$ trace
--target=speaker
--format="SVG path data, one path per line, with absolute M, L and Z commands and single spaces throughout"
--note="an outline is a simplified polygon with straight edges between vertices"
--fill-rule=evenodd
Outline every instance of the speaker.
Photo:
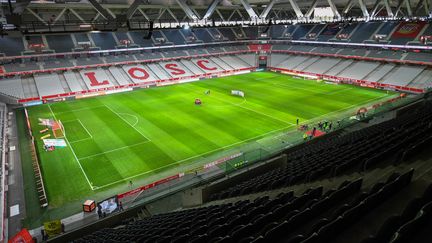
M 267 33 L 268 32 L 270 28 L 273 23 L 272 24 L 272 19 L 270 19 L 268 24 L 264 31 L 261 33 Z
M 153 32 L 154 22 L 152 21 L 150 21 L 149 31 L 147 35 L 147 36 L 144 37 L 144 39 L 151 39 Z

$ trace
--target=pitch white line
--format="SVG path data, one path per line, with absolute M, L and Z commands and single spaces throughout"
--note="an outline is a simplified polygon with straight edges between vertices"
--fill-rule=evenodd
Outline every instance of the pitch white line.
M 330 92 L 324 93 L 325 95 L 329 95 L 338 93 L 349 90 L 354 89 L 352 88 L 345 88 L 343 89 Z
M 121 150 L 128 148 L 134 147 L 136 146 L 150 142 L 151 141 L 146 141 L 142 142 L 135 144 L 122 147 L 106 151 L 100 153 L 94 154 L 87 156 L 79 158 L 79 160 L 82 160 L 94 157 L 105 154 L 110 153 Z
M 150 141 L 152 140 L 147 137 L 140 131 L 135 127 L 133 126 L 128 122 L 121 116 L 120 117 L 119 113 L 116 112 L 109 107 L 110 106 L 105 105 L 105 107 L 109 109 L 109 110 L 115 114 L 127 124 L 130 126 L 139 133 L 145 138 L 149 141 Z
M 203 153 L 177 161 L 158 168 L 153 170 L 148 171 L 125 178 L 122 179 L 117 181 L 106 184 L 102 186 L 96 186 L 95 189 L 96 190 L 104 188 L 121 182 L 129 180 L 133 178 L 147 174 L 164 168 L 190 160 L 199 157 L 215 152 L 221 150 L 237 145 L 253 140 L 254 140 L 272 133 L 274 133 L 282 131 L 286 129 L 294 126 L 295 125 L 290 125 L 280 129 L 274 130 L 261 135 L 257 136 L 244 140 L 228 145 Z
M 372 101 L 375 100 L 380 99 L 386 96 L 389 96 L 386 94 L 383 95 L 372 99 L 367 100 L 363 102 L 352 105 L 344 108 L 327 113 L 313 118 L 300 123 L 300 124 L 304 124 L 308 122 L 308 121 L 315 120 L 324 116 L 328 116 L 330 114 L 336 113 L 341 111 L 350 109 L 351 108 L 365 104 L 367 104 Z
M 290 125 L 273 131 L 251 138 L 241 141 L 216 149 L 200 154 L 181 160 L 171 163 L 153 170 L 148 171 L 141 173 L 113 182 L 103 185 L 104 186 L 95 187 L 94 191 L 95 190 L 101 189 L 112 185 L 132 179 L 136 177 L 151 173 L 158 170 L 177 164 L 181 163 L 185 161 L 193 159 L 199 157 L 221 150 L 240 144 L 262 137 L 264 137 L 269 134 L 279 132 L 291 127 L 295 125 L 293 124 Z M 327 113 L 323 115 L 302 122 L 302 124 L 320 117 L 329 115 L 330 114 L 344 110 L 350 109 L 350 108 L 364 104 L 369 103 L 370 101 L 382 98 L 388 94 L 385 94 L 385 95 L 368 100 L 342 109 Z
M 93 138 L 88 137 L 88 138 L 81 139 L 69 142 L 72 144 L 73 144 L 83 141 L 87 140 L 91 140 Z
M 63 124 L 72 122 L 77 121 L 80 123 L 80 124 L 88 134 L 90 137 L 90 138 L 94 138 L 93 137 L 89 131 L 88 130 L 83 124 L 80 120 L 81 119 L 76 119 L 72 120 L 64 121 L 62 122 Z
M 273 119 L 281 122 L 287 124 L 292 125 L 296 125 L 293 123 L 291 123 L 278 118 L 272 116 L 255 110 L 250 108 L 245 107 L 240 104 L 238 104 L 226 101 L 213 96 L 211 97 L 214 98 L 226 103 L 242 108 L 253 112 L 259 114 L 263 116 L 266 116 Z
M 99 105 L 101 106 L 90 107 L 82 108 L 73 110 L 69 110 L 61 112 L 57 112 L 58 116 L 60 114 L 63 114 L 73 112 L 87 110 L 95 109 L 97 108 L 104 107 L 104 105 Z
M 291 125 L 296 125 L 293 123 L 291 123 L 280 119 L 264 113 L 257 111 L 253 109 L 242 106 L 240 105 L 244 103 L 245 103 L 246 99 L 243 97 L 244 98 L 244 102 L 238 103 L 234 103 L 226 101 L 222 99 L 218 98 L 214 96 L 210 96 L 208 97 L 216 99 L 218 100 L 224 103 L 225 103 L 242 108 L 253 112 L 261 115 L 264 116 L 271 118 L 274 120 L 280 121 L 280 122 Z M 193 91 L 196 93 L 199 93 L 195 91 Z M 192 89 L 191 87 L 190 89 Z
M 135 127 L 138 123 L 139 122 L 139 118 L 137 116 L 127 113 L 117 113 L 120 115 L 124 115 L 134 117 L 136 121 L 135 122 L 132 126 Z
M 78 121 L 88 134 L 90 137 L 90 138 L 94 138 L 93 137 L 89 131 L 88 130 L 83 124 L 80 120 L 81 119 L 77 119 Z
M 94 188 L 89 180 L 89 179 L 82 167 L 82 166 L 79 161 L 73 149 L 73 148 L 69 142 L 66 136 L 65 139 L 65 140 L 68 145 L 68 146 L 72 152 L 74 157 L 76 160 L 83 174 L 84 175 L 87 182 L 92 190 L 94 190 Z M 48 104 L 49 109 L 55 120 L 57 120 L 56 116 L 55 115 L 50 106 L 50 104 Z

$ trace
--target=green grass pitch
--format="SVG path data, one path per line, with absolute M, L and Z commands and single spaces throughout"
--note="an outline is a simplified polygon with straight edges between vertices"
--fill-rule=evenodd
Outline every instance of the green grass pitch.
M 333 85 L 295 78 L 281 74 L 266 72 L 253 73 L 170 86 L 147 89 L 131 92 L 38 106 L 28 108 L 33 131 L 35 135 L 45 184 L 51 207 L 59 207 L 70 201 L 87 199 L 102 191 L 107 191 L 117 185 L 125 185 L 128 181 L 150 176 L 174 165 L 190 162 L 217 152 L 222 149 L 232 147 L 276 131 L 295 128 L 294 124 L 297 118 L 304 122 L 311 119 L 355 107 L 393 95 L 383 91 L 346 85 Z M 49 152 L 43 150 L 39 132 L 43 127 L 38 124 L 38 118 L 56 118 L 63 122 L 68 143 L 68 147 Z M 230 90 L 241 90 L 245 92 L 245 98 L 230 95 Z M 195 98 L 200 98 L 204 104 L 199 106 L 194 104 Z M 210 96 L 205 94 L 205 90 L 211 90 Z

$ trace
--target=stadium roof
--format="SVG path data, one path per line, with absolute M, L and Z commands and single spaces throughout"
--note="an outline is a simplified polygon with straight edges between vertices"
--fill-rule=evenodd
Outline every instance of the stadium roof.
M 53 23 L 87 23 L 97 21 L 109 21 L 124 22 L 129 21 L 150 22 L 148 21 L 179 23 L 213 20 L 221 22 L 258 20 L 264 23 L 270 19 L 277 20 L 293 20 L 308 21 L 314 17 L 314 8 L 319 7 L 329 7 L 337 20 L 355 18 L 369 19 L 377 17 L 405 18 L 417 17 L 429 17 L 431 13 L 429 0 L 56 0 L 52 1 L 42 0 L 38 1 L 18 0 L 12 2 L 13 12 L 20 16 L 21 23 L 35 23 L 45 25 L 49 25 Z M 6 0 L 1 0 L 0 22 L 7 23 L 5 16 L 11 12 Z

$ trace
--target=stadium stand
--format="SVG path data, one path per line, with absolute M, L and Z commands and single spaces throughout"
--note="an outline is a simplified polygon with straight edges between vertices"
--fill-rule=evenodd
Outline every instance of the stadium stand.
M 426 69 L 416 77 L 412 82 L 407 85 L 411 87 L 427 88 L 431 88 L 432 86 L 432 70 L 428 69 Z
M 422 30 L 426 24 L 425 22 L 419 22 L 415 21 L 417 22 L 400 22 L 391 36 L 390 43 L 392 44 L 399 45 L 410 44 L 408 43 L 414 40 L 415 40 Z
M 332 189 L 320 187 L 308 189 L 302 194 L 296 195 L 292 192 L 283 192 L 273 197 L 266 196 L 257 198 L 253 201 L 247 200 L 242 200 L 232 203 L 219 204 L 198 208 L 157 215 L 144 219 L 132 222 L 121 227 L 104 229 L 75 241 L 80 242 L 129 241 L 148 242 L 159 241 L 168 242 L 172 241 L 209 242 L 295 242 L 299 242 L 299 238 L 308 242 L 322 242 L 336 238 L 340 234 L 349 226 L 365 216 L 364 212 L 375 212 L 380 205 L 388 201 L 409 185 L 414 171 L 410 171 L 404 174 L 393 174 L 384 182 L 377 183 L 368 190 L 362 192 L 362 179 L 351 181 L 344 181 L 339 187 Z M 430 195 L 425 194 L 420 205 L 424 205 L 423 201 L 430 201 Z
M 340 62 L 340 60 L 333 58 L 320 58 L 318 61 L 312 64 L 303 70 L 303 71 L 307 72 L 316 73 L 325 73 Z
M 359 26 L 355 32 L 351 34 L 350 40 L 351 42 L 360 43 L 370 38 L 372 35 L 379 27 L 382 23 L 380 22 L 369 22 L 367 23 L 359 23 Z
M 236 36 L 231 28 L 218 28 L 218 29 L 222 35 L 230 41 L 234 41 L 236 40 Z
M 305 37 L 308 32 L 315 26 L 311 24 L 307 24 L 309 25 L 298 25 L 298 26 L 293 32 L 291 36 L 292 36 L 292 39 L 297 40 Z
M 275 1 L 251 2 L 253 9 L 247 7 L 247 1 L 240 1 L 245 8 L 232 1 L 213 1 L 207 10 L 201 1 L 196 9 L 194 1 L 162 1 L 166 6 L 139 1 L 129 4 L 90 0 L 78 14 L 72 9 L 80 3 L 67 4 L 60 14 L 54 10 L 65 1 L 57 1 L 45 11 L 37 0 L 25 7 L 20 25 L 5 24 L 13 18 L 0 7 L 0 144 L 2 152 L 0 160 L 0 214 L 7 218 L 5 191 L 9 190 L 6 182 L 21 178 L 8 177 L 7 167 L 16 165 L 5 158 L 9 148 L 7 136 L 16 132 L 8 128 L 8 109 L 18 107 L 17 118 L 41 107 L 48 108 L 55 121 L 58 101 L 68 108 L 80 107 L 78 99 L 121 92 L 122 104 L 135 102 L 133 109 L 114 106 L 109 114 L 131 130 L 130 141 L 126 132 L 116 131 L 111 133 L 121 146 L 105 149 L 97 147 L 104 142 L 84 141 L 95 145 L 95 156 L 80 156 L 65 137 L 67 149 L 78 175 L 85 178 L 70 198 L 51 201 L 56 187 L 44 166 L 53 146 L 44 147 L 48 152 L 40 157 L 44 141 L 33 142 L 29 151 L 24 151 L 21 143 L 17 147 L 21 154 L 28 153 L 31 158 L 30 169 L 22 169 L 34 177 L 37 187 L 33 194 L 26 187 L 25 197 L 34 196 L 38 209 L 23 207 L 18 226 L 28 226 L 39 242 L 39 230 L 49 227 L 49 220 L 65 216 L 58 236 L 49 236 L 52 242 L 202 242 L 340 243 L 353 242 L 371 243 L 430 242 L 432 223 L 432 171 L 430 163 L 422 155 L 432 147 L 432 54 L 430 50 L 432 30 L 431 18 L 415 16 L 419 12 L 428 14 L 427 1 L 420 1 L 413 12 L 408 1 L 375 2 L 374 10 L 368 9 L 372 3 L 328 1 L 333 16 L 319 16 L 323 1 L 305 2 L 296 7 L 295 0 L 287 4 Z M 137 118 L 138 112 L 147 112 L 145 108 L 165 111 L 169 106 L 144 101 L 148 96 L 163 97 L 152 88 L 181 83 L 201 89 L 183 102 L 193 109 L 201 109 L 203 116 L 193 119 L 185 117 L 181 124 L 167 111 L 166 124 L 179 129 L 150 131 L 147 126 L 155 128 L 166 123 Z M 253 97 L 265 98 L 266 94 L 257 88 L 229 87 L 247 79 L 227 76 L 262 70 L 278 73 L 256 73 L 260 85 L 278 85 L 285 77 L 273 82 L 266 79 L 287 74 L 296 79 L 285 78 L 298 86 L 287 84 L 268 95 L 275 97 L 295 89 L 311 93 L 310 97 L 300 99 L 293 95 L 301 103 L 313 103 L 311 110 L 295 107 L 283 100 L 283 105 L 270 101 L 281 109 L 266 108 L 259 100 L 254 103 Z M 266 115 L 272 122 L 262 124 L 268 128 L 248 127 L 257 137 L 231 135 L 220 125 L 211 135 L 230 135 L 225 139 L 199 141 L 209 133 L 210 122 L 192 132 L 193 144 L 183 144 L 184 127 L 222 116 L 217 122 L 237 122 L 239 127 L 247 124 L 226 118 L 227 114 L 241 114 L 240 109 L 251 110 L 257 118 L 245 116 L 248 122 Z M 117 201 L 107 216 L 98 212 L 73 214 L 80 210 L 82 197 L 99 201 L 109 194 Z M 112 166 L 108 154 L 121 149 L 128 150 L 138 160 L 145 154 L 140 165 L 121 165 L 121 158 Z M 125 171 L 112 180 L 95 178 L 105 173 L 92 162 L 99 162 Z M 333 129 L 321 129 L 319 136 L 309 135 L 309 125 L 318 127 L 318 122 L 332 122 Z M 19 228 L 1 221 L 0 238 Z M 217 77 L 227 82 L 207 89 L 205 79 Z M 340 92 L 334 103 L 320 104 L 321 99 L 334 92 Z M 23 132 L 27 143 L 33 139 L 28 116 Z M 90 98 L 87 104 L 100 105 L 116 98 Z M 145 99 L 133 98 L 128 91 L 142 89 Z M 87 129 L 84 124 L 70 131 L 81 130 L 93 139 L 92 128 Z M 343 99 L 355 91 L 364 103 Z M 19 12 L 18 2 L 10 1 L 9 11 Z M 73 114 L 66 111 L 56 117 L 69 120 Z M 317 86 L 316 91 L 302 87 L 305 81 Z M 166 160 L 153 158 L 160 149 Z M 41 111 L 41 124 L 49 114 Z M 41 136 L 52 132 L 34 130 Z M 229 98 L 215 101 L 222 93 Z M 183 154 L 171 149 L 182 146 Z M 154 165 L 147 166 L 147 159 L 156 161 Z M 58 178 L 69 183 L 76 183 L 68 178 Z M 161 141 L 164 135 L 173 145 Z M 95 113 L 102 122 L 111 122 Z M 50 182 L 45 192 L 44 178 Z M 294 112 L 281 110 L 293 106 Z M 324 106 L 330 113 L 321 115 Z M 172 86 L 172 93 L 182 87 Z M 11 108 L 1 102 L 11 101 Z M 227 112 L 232 104 L 237 110 Z M 90 114 L 77 109 L 77 114 Z M 206 142 L 211 149 L 201 148 Z M 272 114 L 287 116 L 280 119 Z M 173 170 L 176 176 L 167 177 Z M 69 29 L 73 25 L 79 29 Z
M 423 62 L 432 62 L 432 57 L 431 53 L 423 52 L 415 53 L 417 52 L 410 52 L 405 56 L 404 60 L 420 61 Z
M 298 184 L 344 174 L 351 170 L 364 171 L 364 175 L 327 184 L 323 179 L 314 184 L 306 184 L 302 187 L 294 187 L 275 172 L 280 170 L 269 169 L 267 179 L 250 176 L 251 169 L 239 173 L 246 175 L 243 185 L 248 185 L 252 190 L 242 193 L 227 193 L 226 189 L 218 193 L 203 193 L 203 198 L 219 200 L 205 203 L 203 206 L 126 220 L 111 227 L 107 227 L 85 236 L 81 235 L 74 242 L 249 242 L 342 242 L 361 241 L 367 243 L 390 242 L 407 242 L 414 239 L 418 242 L 426 242 L 430 237 L 429 227 L 431 223 L 432 184 L 428 181 L 421 181 L 414 179 L 414 169 L 406 169 L 403 173 L 393 172 L 379 178 L 374 174 L 367 175 L 367 171 L 387 163 L 400 163 L 426 149 L 432 144 L 432 103 L 422 102 L 398 112 L 398 117 L 367 127 L 329 134 L 325 139 L 310 142 L 301 146 L 289 149 L 281 156 L 288 158 L 284 163 L 286 172 L 294 174 L 288 181 Z M 217 182 L 205 186 L 203 190 L 217 186 Z M 235 184 L 239 184 L 235 177 L 228 178 Z M 326 168 L 328 164 L 334 165 L 332 169 Z M 309 170 L 305 176 L 300 172 Z M 300 174 L 303 178 L 295 178 Z M 266 189 L 266 193 L 258 193 Z
M 376 32 L 377 35 L 384 35 L 389 36 L 398 24 L 398 22 L 388 21 L 389 22 L 384 22 Z
M 57 52 L 58 53 L 67 52 L 71 52 L 75 46 L 71 37 L 71 35 L 47 35 L 45 36 L 50 49 L 51 49 Z
M 1 38 L 0 39 L 0 53 L 3 53 L 8 56 L 20 56 L 21 54 L 25 49 L 24 44 L 22 38 L 16 37 L 11 37 L 5 36 Z
M 52 74 L 39 74 L 34 76 L 35 82 L 40 96 L 44 96 L 55 95 L 59 94 L 66 93 L 63 87 L 58 75 L 56 74 L 50 75 Z
M 273 27 L 272 25 L 270 29 L 271 37 L 271 38 L 276 39 L 282 38 L 284 33 L 285 33 L 286 28 L 282 25 L 273 25 Z
M 181 45 L 186 43 L 186 41 L 180 33 L 179 30 L 165 30 L 164 33 L 168 40 L 168 42 L 169 42 L 173 43 L 177 45 Z
M 345 48 L 338 52 L 338 54 L 342 55 L 351 56 L 366 56 L 366 55 L 368 51 L 367 49 L 355 49 Z
M 198 29 L 194 29 L 194 33 L 196 37 L 204 42 L 209 43 L 214 41 L 214 40 L 211 35 L 206 28 L 196 28 Z
M 111 49 L 115 49 L 118 44 L 115 40 L 112 33 L 108 32 L 102 32 L 100 33 L 90 33 L 90 36 L 94 43 L 96 47 L 100 47 L 102 49 L 106 49 L 104 50 Z
M 424 114 L 420 114 L 418 116 L 408 116 L 380 124 L 358 131 L 346 134 L 343 136 L 326 139 L 324 142 L 318 142 L 305 148 L 293 151 L 287 154 L 287 163 L 286 167 L 280 168 L 264 173 L 259 176 L 245 181 L 220 192 L 212 195 L 211 199 L 216 200 L 269 190 L 315 180 L 320 177 L 340 175 L 349 169 L 354 168 L 358 170 L 365 170 L 375 166 L 384 159 L 390 157 L 398 150 L 406 148 L 408 144 L 423 143 L 423 137 L 415 135 L 423 133 L 419 131 L 414 134 L 410 130 L 406 130 L 406 125 L 402 126 L 401 124 L 415 124 L 418 118 L 422 121 L 412 131 L 422 127 L 430 122 L 431 116 L 429 111 L 423 110 Z M 407 136 L 403 141 L 397 139 Z M 425 136 L 429 138 L 431 130 Z M 369 154 L 375 155 L 369 158 Z
M 415 79 L 424 69 L 424 67 L 410 66 L 401 66 L 392 70 L 391 74 L 387 76 L 382 79 L 382 83 L 391 83 L 395 85 L 405 86 L 407 85 Z
M 338 74 L 339 76 L 349 78 L 362 80 L 365 76 L 376 69 L 380 64 L 375 62 L 370 62 L 358 61 L 360 62 L 355 61 L 348 67 Z
M 128 32 L 132 39 L 134 43 L 140 46 L 141 47 L 150 47 L 154 44 L 152 39 L 151 38 L 147 39 L 143 38 L 145 37 L 149 34 L 146 32 Z
M 393 69 L 394 69 L 396 65 L 394 64 L 382 64 L 368 75 L 368 76 L 365 77 L 365 80 L 368 80 L 374 82 L 378 82 Z

